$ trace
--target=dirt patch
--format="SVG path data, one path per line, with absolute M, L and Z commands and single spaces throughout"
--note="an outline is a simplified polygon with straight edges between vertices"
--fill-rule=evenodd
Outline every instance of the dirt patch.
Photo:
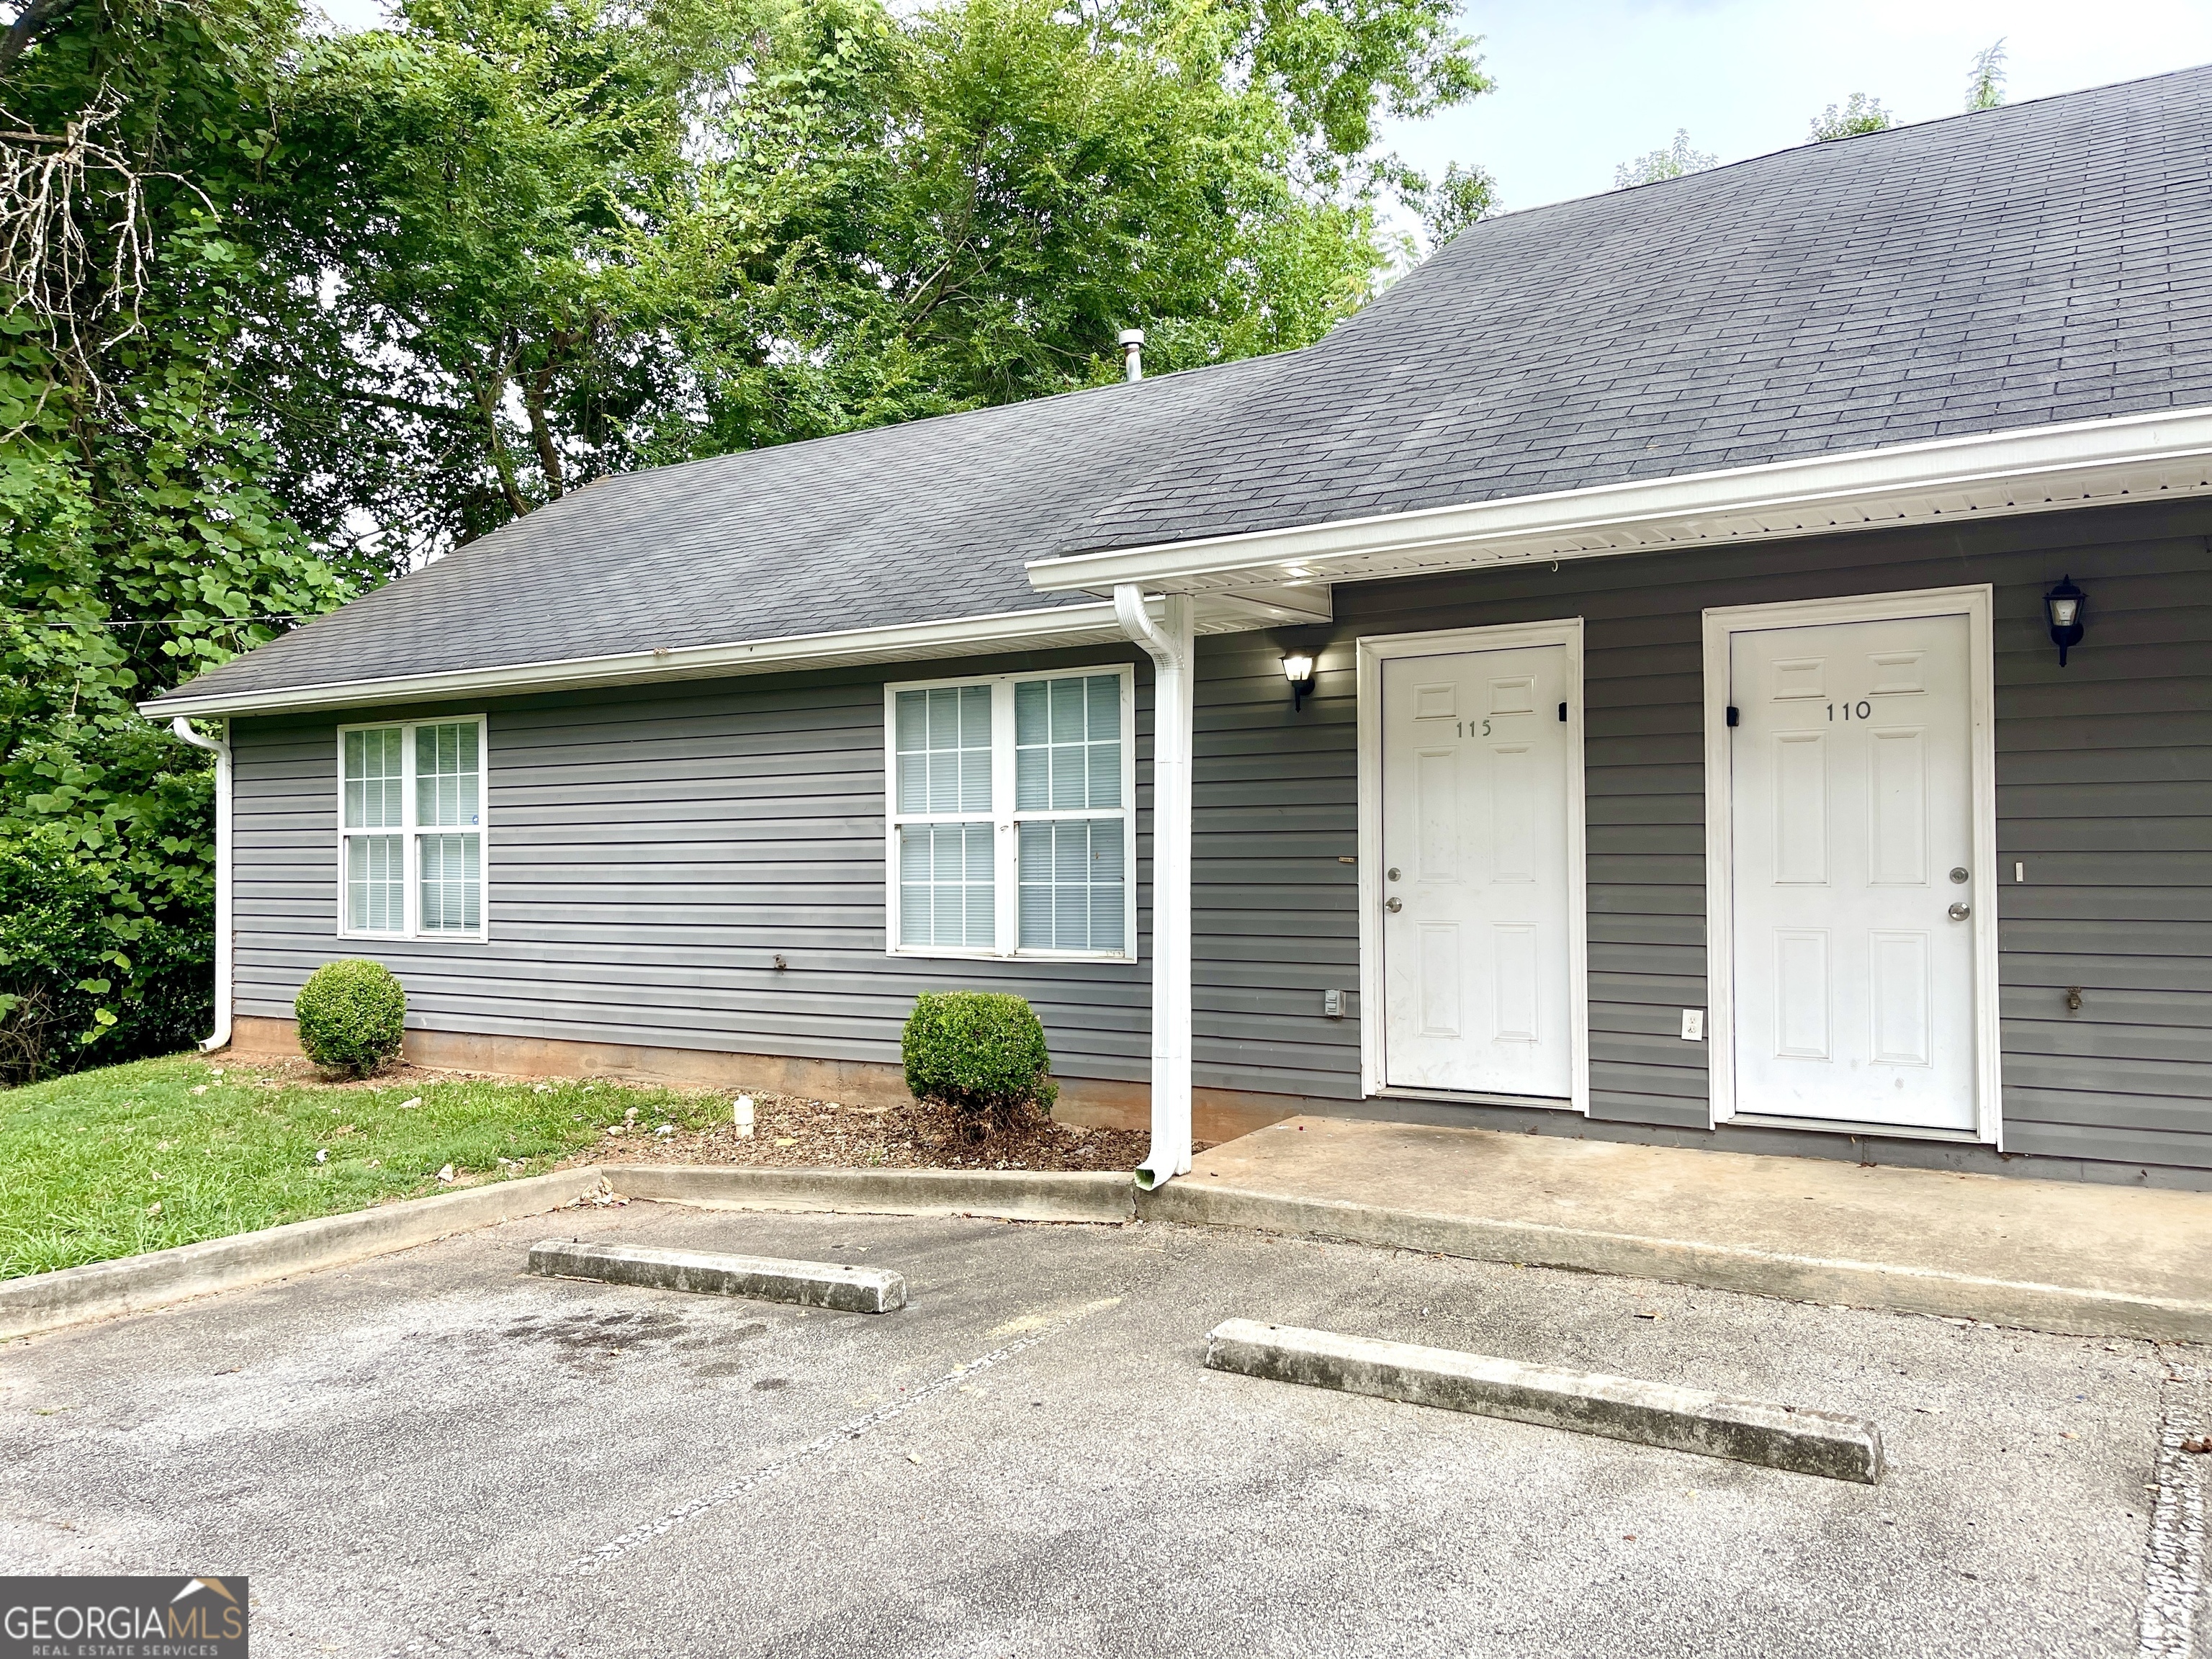
M 531 1174 L 595 1162 L 708 1164 L 789 1167 L 993 1169 L 1096 1171 L 1133 1170 L 1150 1147 L 1146 1132 L 1063 1125 L 1043 1118 L 1000 1131 L 981 1144 L 967 1141 L 951 1115 L 911 1102 L 882 1108 L 754 1091 L 754 1134 L 740 1139 L 729 1113 L 738 1092 L 611 1077 L 542 1079 L 422 1066 L 395 1060 L 368 1079 L 343 1081 L 322 1073 L 303 1056 L 228 1057 L 226 1063 L 235 1079 L 271 1085 L 307 1084 L 337 1091 L 392 1091 L 469 1080 L 526 1085 L 537 1082 L 654 1091 L 717 1102 L 717 1125 L 700 1131 L 677 1125 L 664 1133 L 649 1105 L 596 1142 L 553 1160 L 532 1159 Z
M 465 1082 L 526 1085 L 538 1079 L 489 1073 L 425 1067 L 395 1059 L 364 1078 L 347 1078 L 321 1070 L 305 1057 L 295 1055 L 232 1054 L 227 1050 L 210 1057 L 214 1069 L 237 1082 L 256 1083 L 264 1086 L 306 1085 L 340 1091 L 392 1091 L 431 1085 Z
M 1044 1119 L 1000 1132 L 980 1145 L 966 1141 L 951 1115 L 918 1104 L 872 1107 L 765 1093 L 754 1093 L 754 1134 L 741 1139 L 732 1121 L 701 1131 L 659 1132 L 661 1126 L 641 1120 L 620 1131 L 602 1135 L 599 1146 L 568 1159 L 573 1164 L 591 1162 L 714 1164 L 779 1167 L 1018 1169 L 1037 1170 L 1133 1170 L 1150 1147 L 1146 1132 L 1068 1126 Z

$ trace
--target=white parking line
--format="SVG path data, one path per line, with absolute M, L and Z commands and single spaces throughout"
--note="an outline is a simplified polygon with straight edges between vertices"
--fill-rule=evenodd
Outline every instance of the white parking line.
M 2139 1659 L 2192 1659 L 2195 1650 L 2193 1635 L 2205 1586 L 2205 1466 L 2212 1458 L 2182 1450 L 2183 1441 L 2212 1433 L 2201 1405 L 2212 1376 L 2203 1365 L 2184 1366 L 2164 1353 L 2167 1377 L 2162 1388 L 2159 1455 L 2154 1471 L 2158 1492 L 2151 1520 L 2145 1601 L 2139 1626 Z
M 1093 1313 L 1118 1303 L 1118 1297 L 1092 1304 L 953 1370 L 860 1418 L 845 1424 L 776 1460 L 614 1538 L 570 1564 L 571 1572 L 589 1576 L 699 1515 L 731 1502 L 831 1448 L 859 1437 L 927 1401 L 1025 1350 L 1068 1329 Z

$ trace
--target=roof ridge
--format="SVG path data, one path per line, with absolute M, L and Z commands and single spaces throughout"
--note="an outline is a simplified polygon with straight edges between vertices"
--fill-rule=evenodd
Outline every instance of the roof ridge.
M 729 642 L 954 619 L 1036 606 L 1025 565 L 1048 554 L 1311 526 L 2212 404 L 2212 353 L 2199 323 L 2212 309 L 2212 134 L 2202 66 L 1893 130 L 1873 143 L 1802 144 L 1715 169 L 1726 181 L 1667 193 L 1618 190 L 1480 222 L 1313 345 L 1010 404 L 991 405 L 624 474 L 547 507 L 205 678 L 223 692 L 463 671 L 495 661 Z
M 1808 139 L 1663 179 L 1643 180 L 1489 216 L 1466 228 L 1469 230 L 1644 191 L 1682 184 L 1808 152 L 1832 151 L 1833 146 L 1890 138 L 1977 118 L 1999 116 L 2176 78 L 2212 72 L 2212 62 L 2057 92 L 1978 110 L 1960 111 L 1896 124 L 1886 128 L 1828 139 Z

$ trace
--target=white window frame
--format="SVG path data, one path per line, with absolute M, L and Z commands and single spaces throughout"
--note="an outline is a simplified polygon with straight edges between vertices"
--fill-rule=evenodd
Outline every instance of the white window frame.
M 447 942 L 483 942 L 488 939 L 491 909 L 488 715 L 459 713 L 430 718 L 358 722 L 338 726 L 336 738 L 337 936 L 343 939 L 417 939 Z M 461 724 L 474 721 L 478 732 L 479 823 L 467 827 L 479 836 L 479 927 L 472 931 L 441 929 L 427 933 L 420 931 L 419 841 L 423 835 L 455 834 L 455 826 L 420 826 L 417 822 L 416 732 L 419 727 Z M 383 829 L 349 829 L 345 825 L 345 739 L 349 732 L 396 729 L 401 732 L 403 823 Z M 403 836 L 404 927 L 398 931 L 358 930 L 347 926 L 346 841 L 355 835 L 393 835 Z
M 969 676 L 885 684 L 884 702 L 886 917 L 886 952 L 888 956 L 981 960 L 1010 959 L 1133 963 L 1138 961 L 1134 665 L 1109 663 L 993 675 Z M 1014 687 L 1018 683 L 1107 676 L 1119 680 L 1121 805 L 1117 809 L 1015 810 L 1016 741 Z M 1119 817 L 1123 825 L 1124 948 L 1118 951 L 1049 950 L 1018 947 L 1018 824 L 1025 822 L 1093 821 Z M 991 810 L 988 812 L 900 813 L 896 809 L 897 768 L 896 706 L 900 693 L 981 685 L 992 688 Z M 988 819 L 993 825 L 995 945 L 988 948 L 901 944 L 899 831 L 907 825 L 980 823 Z

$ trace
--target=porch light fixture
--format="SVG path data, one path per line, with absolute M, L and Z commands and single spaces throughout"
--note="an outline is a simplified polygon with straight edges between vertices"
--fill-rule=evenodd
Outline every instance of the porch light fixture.
M 2065 666 L 2069 648 L 2079 644 L 2084 636 L 2083 606 L 2086 595 L 2068 576 L 2045 595 L 2050 628 L 2050 638 L 2058 647 L 2060 665 Z
M 1301 653 L 1290 653 L 1280 658 L 1283 670 L 1293 692 L 1294 713 L 1302 707 L 1303 697 L 1312 693 L 1315 688 L 1315 659 L 1312 655 Z

